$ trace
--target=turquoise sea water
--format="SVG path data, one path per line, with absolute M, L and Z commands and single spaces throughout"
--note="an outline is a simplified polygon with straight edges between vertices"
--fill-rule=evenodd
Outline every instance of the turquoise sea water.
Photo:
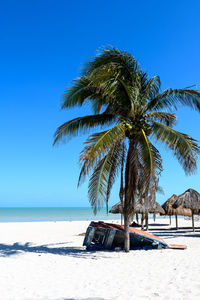
M 70 207 L 71 208 L 0 208 L 0 222 L 28 222 L 51 221 L 62 221 L 85 220 L 103 220 L 116 219 L 120 219 L 120 215 L 112 214 L 106 214 L 106 209 L 102 209 L 95 217 L 91 208 L 79 207 L 74 208 Z

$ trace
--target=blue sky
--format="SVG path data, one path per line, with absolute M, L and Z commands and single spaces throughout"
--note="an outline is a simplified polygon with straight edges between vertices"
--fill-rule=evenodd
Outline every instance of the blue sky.
M 74 117 L 90 113 L 87 108 L 61 111 L 60 106 L 61 97 L 64 90 L 78 75 L 84 62 L 94 56 L 99 48 L 103 46 L 112 45 L 133 54 L 138 60 L 145 71 L 151 75 L 160 75 L 163 89 L 170 87 L 184 88 L 193 84 L 200 86 L 200 21 L 199 17 L 200 1 L 136 1 L 132 0 L 88 1 L 7 1 L 0 2 L 0 23 L 1 27 L 0 36 L 1 45 L 0 50 L 0 135 L 1 139 L 0 156 L 0 206 L 4 207 L 15 206 L 89 206 L 87 194 L 87 183 L 77 190 L 77 182 L 79 171 L 78 157 L 86 137 L 76 138 L 64 145 L 57 147 L 52 147 L 53 135 L 57 127 L 64 122 Z M 157 200 L 161 203 L 173 193 L 180 193 L 191 187 L 200 191 L 200 163 L 198 163 L 198 173 L 190 177 L 186 176 L 183 171 L 170 152 L 161 147 L 164 169 L 160 183 L 165 191 L 165 196 L 159 195 Z M 178 110 L 178 122 L 177 129 L 192 135 L 196 139 L 200 140 L 200 115 L 186 108 Z M 118 188 L 116 184 L 111 197 L 110 206 L 118 200 Z

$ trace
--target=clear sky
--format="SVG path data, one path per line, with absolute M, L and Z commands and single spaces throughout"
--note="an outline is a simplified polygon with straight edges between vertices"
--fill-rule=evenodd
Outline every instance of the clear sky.
M 79 171 L 78 157 L 86 137 L 76 138 L 72 140 L 67 144 L 52 148 L 53 135 L 57 127 L 64 122 L 77 116 L 90 113 L 86 108 L 67 111 L 60 111 L 60 105 L 61 97 L 64 90 L 78 75 L 84 62 L 94 56 L 99 48 L 103 46 L 111 45 L 131 53 L 138 59 L 143 69 L 151 75 L 160 75 L 163 89 L 170 87 L 183 88 L 196 83 L 200 89 L 200 1 L 175 1 L 145 0 L 141 1 L 129 0 L 107 0 L 45 1 L 11 1 L 7 0 L 0 3 L 0 106 L 0 206 L 4 207 L 15 206 L 89 206 L 87 194 L 87 183 L 77 190 L 77 182 Z M 165 196 L 159 195 L 157 200 L 161 203 L 174 193 L 180 194 L 190 187 L 200 190 L 200 163 L 198 163 L 198 173 L 192 176 L 187 177 L 172 155 L 163 148 L 160 148 L 163 159 L 164 170 L 160 183 L 165 191 Z M 200 140 L 200 115 L 188 109 L 181 109 L 178 113 L 178 124 L 176 128 Z M 110 206 L 118 201 L 118 187 L 116 184 L 111 197 Z

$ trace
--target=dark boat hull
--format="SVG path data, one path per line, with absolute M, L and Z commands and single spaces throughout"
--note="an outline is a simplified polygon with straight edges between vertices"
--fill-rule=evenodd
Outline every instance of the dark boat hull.
M 120 225 L 108 223 L 100 222 L 91 222 L 87 230 L 85 238 L 83 244 L 88 249 L 124 249 L 124 227 Z M 167 248 L 182 249 L 186 249 L 186 246 L 182 245 L 168 245 L 163 239 L 159 237 L 143 231 L 136 228 L 130 228 L 130 249 L 158 249 Z

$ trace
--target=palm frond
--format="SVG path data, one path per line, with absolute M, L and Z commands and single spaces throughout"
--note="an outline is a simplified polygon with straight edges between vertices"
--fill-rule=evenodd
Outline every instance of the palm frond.
M 134 78 L 134 82 L 129 82 L 123 74 L 121 74 L 121 70 L 114 65 L 107 65 L 102 68 L 96 73 L 89 76 L 92 78 L 94 86 L 99 86 L 104 93 L 104 97 L 110 98 L 110 105 L 111 103 L 117 108 L 118 106 L 118 111 L 122 112 L 126 107 L 126 115 L 132 107 L 137 105 L 141 106 L 141 97 L 139 97 L 140 79 L 137 73 L 136 73 Z
M 163 170 L 162 165 L 162 159 L 158 150 L 152 145 L 147 136 L 144 130 L 142 128 L 140 138 L 138 144 L 138 156 L 140 163 L 140 169 L 139 167 L 141 181 L 143 186 L 148 190 L 149 186 L 150 186 L 151 180 L 155 181 L 154 176 L 155 178 L 156 171 L 159 175 Z
M 61 108 L 64 109 L 64 108 L 68 108 L 76 106 L 82 106 L 85 101 L 89 98 L 93 98 L 92 97 L 95 93 L 95 89 L 93 88 L 91 84 L 91 79 L 90 81 L 89 77 L 84 76 L 72 81 L 72 86 L 67 88 L 64 92 Z
M 184 134 L 175 130 L 170 127 L 163 124 L 157 122 L 153 122 L 151 129 L 152 129 L 152 136 L 157 140 L 162 142 L 168 146 L 173 152 L 175 156 L 178 160 L 181 165 L 182 165 L 185 172 L 188 175 L 195 172 L 197 167 L 196 162 L 196 158 L 199 153 L 200 155 L 200 148 L 195 139 L 186 134 Z
M 90 202 L 95 214 L 103 205 L 106 201 L 106 206 L 110 193 L 110 191 L 117 175 L 118 171 L 119 168 L 121 164 L 122 146 L 122 141 L 120 140 L 119 142 L 115 143 L 105 157 L 99 162 L 90 178 L 89 183 L 88 191 L 89 199 Z
M 125 133 L 125 126 L 123 122 L 121 122 L 112 128 L 106 131 L 94 134 L 95 135 L 90 136 L 88 140 L 86 140 L 85 144 L 86 144 L 85 148 L 82 150 L 80 158 L 80 163 L 82 166 L 78 182 L 78 185 L 83 182 L 85 178 L 89 173 L 92 168 L 96 166 L 101 159 L 106 155 L 114 143 L 118 141 L 124 137 Z
M 132 55 L 124 51 L 121 51 L 113 47 L 109 47 L 100 49 L 99 54 L 95 56 L 93 60 L 86 64 L 83 70 L 82 74 L 87 76 L 92 74 L 93 75 L 97 75 L 101 68 L 104 68 L 108 66 L 108 65 L 113 66 L 117 69 L 123 74 L 124 78 L 130 82 L 134 79 L 136 74 L 140 69 L 138 63 Z
M 63 109 L 70 108 L 76 106 L 81 106 L 86 103 L 89 102 L 94 113 L 100 113 L 100 111 L 103 105 L 107 105 L 108 104 L 111 99 L 112 101 L 111 95 L 107 95 L 105 91 L 103 90 L 103 86 L 100 86 L 97 82 L 93 80 L 89 77 L 84 76 L 73 81 L 72 83 L 73 85 L 66 90 L 65 91 L 63 96 L 61 108 Z
M 116 146 L 116 153 L 115 153 L 118 157 L 112 165 L 110 171 L 110 173 L 108 179 L 107 190 L 106 197 L 106 201 L 107 211 L 108 209 L 108 202 L 110 195 L 111 190 L 116 178 L 119 167 L 120 167 L 121 171 L 121 177 L 120 192 L 124 193 L 123 188 L 123 175 L 124 163 L 126 152 L 126 148 L 125 143 L 122 139 L 119 144 L 119 145 Z
M 174 109 L 177 110 L 178 107 L 183 106 L 187 106 L 191 108 L 200 112 L 200 94 L 199 92 L 195 90 L 183 89 L 167 89 L 149 102 L 146 109 L 151 111 L 154 110 L 156 111 L 165 109 L 170 111 Z
M 69 137 L 74 136 L 72 137 L 76 136 L 81 133 L 85 133 L 92 128 L 107 125 L 107 126 L 113 123 L 114 119 L 114 116 L 110 114 L 100 114 L 98 115 L 93 115 L 82 117 L 76 118 L 65 123 L 60 126 L 55 133 L 54 136 L 55 137 L 53 145 L 54 145 L 60 141 L 63 141 L 65 137 L 71 138 Z
M 150 112 L 146 114 L 146 117 L 148 121 L 155 120 L 156 120 L 163 123 L 164 124 L 170 126 L 170 127 L 176 124 L 176 115 L 175 113 L 159 112 Z
M 156 186 L 156 192 L 157 192 L 163 195 L 165 194 L 164 189 L 160 186 Z
M 159 76 L 155 76 L 151 78 L 148 81 L 143 75 L 142 80 L 143 86 L 142 84 L 143 90 L 141 92 L 145 95 L 146 99 L 152 99 L 156 97 L 158 95 L 160 88 L 161 85 L 160 78 Z

